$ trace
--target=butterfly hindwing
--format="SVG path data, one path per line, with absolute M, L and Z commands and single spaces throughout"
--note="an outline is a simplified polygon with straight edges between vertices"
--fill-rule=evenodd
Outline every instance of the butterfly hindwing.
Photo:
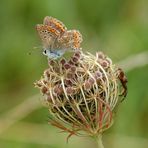
M 66 32 L 65 32 L 62 37 L 58 39 L 59 43 L 63 45 L 63 47 L 67 48 L 78 49 L 80 48 L 80 45 L 82 41 L 82 36 L 79 31 L 75 30 L 70 30 Z

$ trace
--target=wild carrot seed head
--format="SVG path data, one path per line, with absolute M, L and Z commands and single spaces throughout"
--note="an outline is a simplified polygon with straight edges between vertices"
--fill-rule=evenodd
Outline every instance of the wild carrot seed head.
M 86 133 L 84 135 L 95 136 L 101 133 L 110 127 L 112 123 L 114 110 L 117 105 L 121 100 L 124 95 L 122 92 L 126 89 L 123 85 L 121 77 L 119 72 L 115 65 L 112 64 L 112 60 L 101 52 L 96 53 L 96 56 L 89 53 L 86 54 L 81 51 L 75 51 L 72 57 L 67 62 L 64 58 L 60 60 L 49 60 L 49 67 L 45 70 L 43 75 L 41 79 L 35 83 L 35 86 L 39 88 L 43 96 L 49 110 L 51 118 L 49 122 L 53 125 L 71 134 L 82 135 L 83 131 Z

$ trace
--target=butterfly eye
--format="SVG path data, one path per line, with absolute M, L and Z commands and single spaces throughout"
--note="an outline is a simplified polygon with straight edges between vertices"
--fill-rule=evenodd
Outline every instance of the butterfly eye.
M 48 50 L 44 49 L 43 54 L 46 55 L 47 55 L 47 51 Z

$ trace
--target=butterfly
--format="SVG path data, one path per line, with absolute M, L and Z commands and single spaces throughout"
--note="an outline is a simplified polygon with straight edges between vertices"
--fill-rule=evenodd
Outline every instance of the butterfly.
M 80 49 L 80 45 L 82 41 L 82 37 L 81 33 L 77 30 L 67 30 L 66 26 L 60 21 L 55 18 L 47 16 L 46 16 L 43 21 L 43 24 L 38 24 L 36 25 L 36 29 L 38 33 L 40 38 L 41 38 L 43 46 L 43 54 L 47 56 L 50 59 L 56 59 L 61 57 L 66 51 L 71 50 L 78 50 Z

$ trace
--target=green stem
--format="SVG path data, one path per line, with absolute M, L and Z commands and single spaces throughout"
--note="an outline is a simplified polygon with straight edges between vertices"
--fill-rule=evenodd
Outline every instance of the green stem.
M 97 144 L 97 148 L 104 148 L 102 141 L 102 135 L 99 135 L 96 139 Z

